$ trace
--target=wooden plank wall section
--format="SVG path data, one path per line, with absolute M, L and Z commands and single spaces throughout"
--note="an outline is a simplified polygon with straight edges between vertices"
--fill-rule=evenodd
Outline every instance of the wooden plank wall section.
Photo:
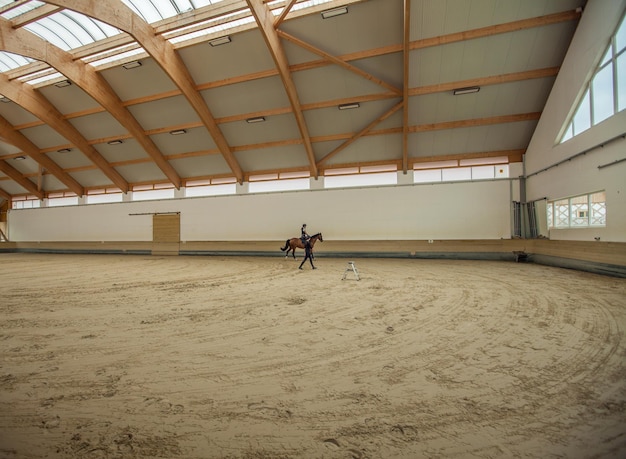
M 613 265 L 626 267 L 626 243 L 595 241 L 576 241 L 538 239 L 534 240 L 526 240 L 528 249 L 527 252 L 541 255 L 568 259 L 572 259 Z
M 152 255 L 178 255 L 180 247 L 180 213 L 172 214 L 157 214 L 153 215 L 153 240 Z

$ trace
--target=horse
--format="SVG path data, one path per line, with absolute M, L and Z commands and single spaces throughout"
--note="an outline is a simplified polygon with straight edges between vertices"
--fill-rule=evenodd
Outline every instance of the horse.
M 285 246 L 281 248 L 281 251 L 286 251 L 285 258 L 287 258 L 290 250 L 294 259 L 295 259 L 295 249 L 298 248 L 304 249 L 305 247 L 300 238 L 292 238 L 286 240 Z M 318 239 L 322 243 L 323 241 L 322 233 L 318 233 L 310 237 L 309 241 L 312 249 Z

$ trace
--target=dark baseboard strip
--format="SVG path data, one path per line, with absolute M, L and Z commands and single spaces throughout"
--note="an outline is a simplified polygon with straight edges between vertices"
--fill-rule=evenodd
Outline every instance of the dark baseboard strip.
M 626 278 L 626 266 L 614 265 L 588 261 L 551 256 L 545 255 L 533 254 L 529 257 L 531 262 L 544 265 L 576 270 L 615 277 Z
M 515 253 L 501 252 L 421 252 L 417 253 L 403 252 L 320 252 L 315 255 L 319 258 L 392 258 L 415 259 L 474 260 L 527 262 L 550 266 L 587 272 L 615 277 L 626 278 L 626 266 L 615 265 L 537 254 L 529 254 L 521 259 Z M 54 254 L 99 254 L 132 255 L 152 255 L 152 250 L 134 250 L 112 249 L 97 250 L 87 249 L 66 249 L 10 248 L 4 249 L 0 247 L 0 253 L 31 253 Z M 248 256 L 271 257 L 284 257 L 284 253 L 273 251 L 189 251 L 181 250 L 178 255 L 187 256 Z M 297 255 L 302 258 L 303 251 Z

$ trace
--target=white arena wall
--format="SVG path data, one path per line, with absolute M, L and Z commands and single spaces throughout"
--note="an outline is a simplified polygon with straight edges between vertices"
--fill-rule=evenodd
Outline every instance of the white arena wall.
M 515 197 L 516 180 L 504 180 L 351 188 L 221 196 L 14 210 L 9 212 L 8 221 L 9 238 L 12 242 L 133 241 L 152 241 L 152 213 L 180 212 L 180 241 L 283 241 L 288 237 L 299 236 L 300 225 L 306 222 L 310 233 L 321 232 L 327 240 L 509 239 L 511 235 L 511 202 Z

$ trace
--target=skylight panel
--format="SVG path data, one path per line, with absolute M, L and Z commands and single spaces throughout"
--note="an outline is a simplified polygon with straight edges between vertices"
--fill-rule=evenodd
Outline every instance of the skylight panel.
M 328 3 L 333 0 L 310 0 L 295 4 L 290 11 L 294 11 L 311 7 L 323 4 Z
M 37 21 L 27 25 L 24 28 L 56 46 L 66 51 L 81 47 L 120 33 L 118 29 L 78 13 L 67 10 L 48 16 Z
M 195 9 L 196 9 L 209 5 L 211 5 L 219 3 L 224 0 L 189 0 L 189 1 Z
M 245 24 L 255 22 L 254 18 L 250 16 L 236 19 L 224 23 L 222 18 L 220 18 L 220 22 L 214 26 L 207 26 L 206 28 L 202 28 L 198 30 L 197 25 L 189 28 L 194 31 L 187 33 L 181 33 L 180 29 L 175 36 L 171 38 L 168 38 L 171 43 L 177 43 L 189 40 L 203 36 L 225 31 Z M 215 22 L 217 21 L 208 21 L 208 23 Z M 234 15 L 239 16 L 236 12 Z
M 8 52 L 0 52 L 0 72 L 4 72 L 12 70 L 28 64 L 34 61 L 33 60 L 19 55 Z
M 120 34 L 120 30 L 105 23 L 76 12 L 69 10 L 65 10 L 62 12 L 51 16 L 51 18 L 57 18 L 65 20 L 70 20 L 84 30 L 91 37 L 89 40 L 85 39 L 86 44 L 108 38 Z
M 129 58 L 142 54 L 146 54 L 145 50 L 140 47 L 138 48 L 129 50 L 125 52 L 111 55 L 105 55 L 104 57 L 88 62 L 95 67 L 101 66 L 111 62 L 121 61 L 125 61 Z
M 161 20 L 168 16 L 166 11 L 161 11 L 157 6 L 152 0 L 122 0 L 125 4 L 141 17 L 148 23 L 153 23 Z
M 173 17 L 185 12 L 221 2 L 223 0 L 122 0 L 125 4 L 148 23 L 152 24 L 161 20 Z
M 58 72 L 53 72 L 55 73 L 44 73 L 41 77 L 30 79 L 26 81 L 25 82 L 34 86 L 56 79 L 63 78 L 62 74 Z
M 71 50 L 69 49 L 80 47 L 81 45 L 80 41 L 70 33 L 53 22 L 46 18 L 24 27 L 29 31 L 35 34 L 41 38 L 66 51 Z
M 45 5 L 45 3 L 38 1 L 32 1 L 15 7 L 14 7 L 7 11 L 2 14 L 1 16 L 8 20 L 10 20 L 22 14 L 27 13 L 33 10 Z M 0 0 L 0 7 L 4 7 L 9 5 L 15 1 L 13 0 Z

